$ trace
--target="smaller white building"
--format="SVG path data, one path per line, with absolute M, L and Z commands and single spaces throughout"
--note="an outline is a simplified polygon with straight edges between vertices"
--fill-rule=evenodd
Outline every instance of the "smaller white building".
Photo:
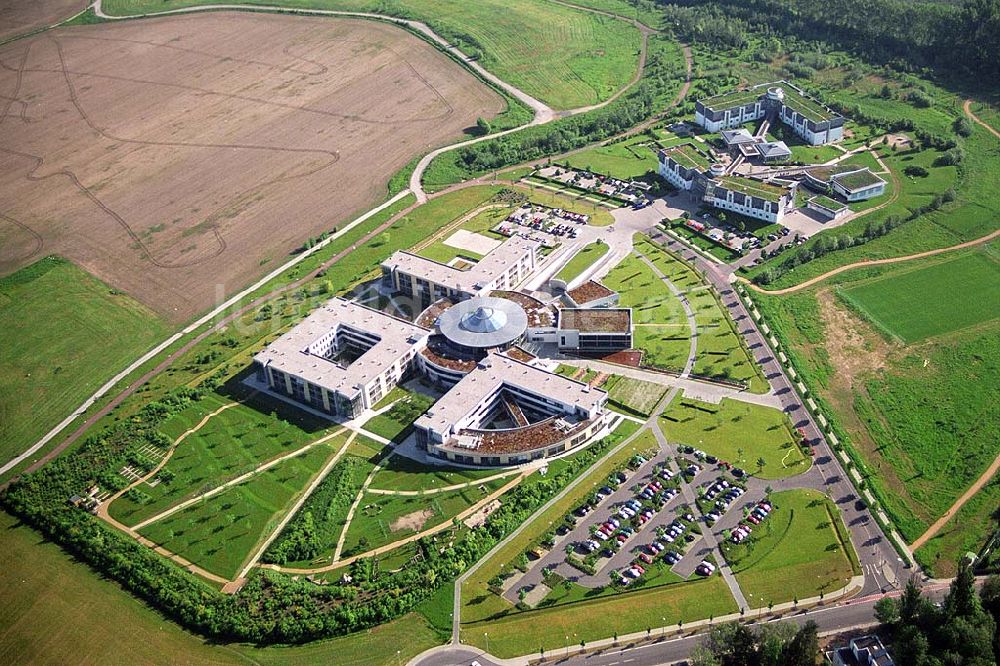
M 870 171 L 866 166 L 857 170 L 839 173 L 831 177 L 831 185 L 833 192 L 843 197 L 849 202 L 861 201 L 873 198 L 884 194 L 887 185 L 886 181 Z
M 721 209 L 735 212 L 739 214 L 773 223 L 780 223 L 788 206 L 794 197 L 794 188 L 763 182 L 741 177 L 729 176 L 710 180 L 706 186 L 704 201 L 711 206 Z

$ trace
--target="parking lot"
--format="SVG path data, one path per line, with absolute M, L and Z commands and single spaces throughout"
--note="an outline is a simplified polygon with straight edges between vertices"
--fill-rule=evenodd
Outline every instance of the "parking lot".
M 699 468 L 693 477 L 681 476 L 676 451 L 661 451 L 634 470 L 627 471 L 625 480 L 582 516 L 574 513 L 576 524 L 572 529 L 558 537 L 555 546 L 548 552 L 530 565 L 528 572 L 506 590 L 504 596 L 514 604 L 519 600 L 523 588 L 525 595 L 544 581 L 543 570 L 549 570 L 570 581 L 591 589 L 613 583 L 612 572 L 617 573 L 616 580 L 621 581 L 623 574 L 628 584 L 636 578 L 626 572 L 635 561 L 648 570 L 646 559 L 653 560 L 653 567 L 669 566 L 672 572 L 683 578 L 691 577 L 699 565 L 713 550 L 698 530 L 709 530 L 693 501 L 694 495 L 692 488 L 713 481 L 719 473 L 714 466 L 698 462 Z M 665 500 L 660 508 L 617 548 L 611 544 L 632 521 L 619 513 L 630 501 L 637 502 L 637 495 L 653 481 L 659 481 L 663 488 L 657 495 L 667 495 L 676 484 L 675 494 Z M 597 542 L 594 565 L 595 573 L 591 574 L 570 563 L 572 557 L 583 559 L 587 553 L 587 541 Z M 620 524 L 605 540 L 591 535 L 594 527 L 608 524 L 613 519 Z M 672 537 L 667 530 L 672 526 L 684 525 L 683 533 Z M 663 559 L 670 552 L 679 553 L 680 559 L 672 564 Z M 661 468 L 667 468 L 674 477 L 670 481 L 656 473 Z M 734 525 L 742 516 L 733 504 L 732 509 Z M 599 555 L 607 549 L 611 554 L 609 558 Z M 679 457 L 686 466 L 694 461 Z M 573 555 L 568 555 L 566 549 L 573 545 Z M 729 523 L 724 516 L 717 525 Z M 649 547 L 657 541 L 662 546 Z M 643 498 L 642 503 L 648 506 L 649 502 Z

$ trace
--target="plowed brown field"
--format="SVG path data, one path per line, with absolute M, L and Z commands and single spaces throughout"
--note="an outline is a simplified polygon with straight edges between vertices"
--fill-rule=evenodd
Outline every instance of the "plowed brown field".
M 0 0 L 0 40 L 26 33 L 38 28 L 50 25 L 68 18 L 74 14 L 83 10 L 88 4 L 87 0 Z
M 283 260 L 307 238 L 331 229 L 384 197 L 387 178 L 415 156 L 460 135 L 479 116 L 491 117 L 503 108 L 503 100 L 438 51 L 398 28 L 367 21 L 234 13 L 215 13 L 61 29 L 0 48 L 0 275 L 10 272 L 46 254 L 60 253 L 177 322 L 185 321 Z

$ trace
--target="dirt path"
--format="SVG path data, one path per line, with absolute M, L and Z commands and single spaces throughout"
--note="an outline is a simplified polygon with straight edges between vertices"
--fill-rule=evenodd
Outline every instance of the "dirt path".
M 178 445 L 188 437 L 197 432 L 213 418 L 222 412 L 239 404 L 238 401 L 224 405 L 203 417 L 200 422 L 180 435 L 173 443 L 170 448 L 158 464 L 148 473 L 117 492 L 100 505 L 96 514 L 105 520 L 110 516 L 109 508 L 112 503 L 130 490 L 154 477 L 167 463 L 171 458 Z
M 516 475 L 518 471 L 506 471 L 477 480 L 467 482 L 444 487 L 414 491 L 393 490 L 374 488 L 368 488 L 366 491 L 372 494 L 396 496 L 425 496 L 460 490 L 479 485 L 510 476 Z
M 251 568 L 255 566 L 268 548 L 315 490 L 318 485 L 322 482 L 348 449 L 359 433 L 352 430 L 350 435 L 338 451 L 333 455 L 305 489 L 297 500 L 285 513 L 283 517 L 255 552 L 237 576 L 236 582 L 241 588 Z
M 172 507 L 135 525 L 133 530 L 139 530 L 154 522 L 161 520 L 202 500 L 215 496 L 228 488 L 238 484 L 287 460 L 301 455 L 315 447 L 323 444 L 344 432 L 348 429 L 342 428 L 324 436 L 319 439 L 296 450 L 263 463 L 257 466 L 252 470 L 241 475 L 206 492 L 191 498 Z
M 793 293 L 800 291 L 841 273 L 858 268 L 898 263 L 910 261 L 977 246 L 990 241 L 1000 236 L 1000 228 L 988 235 L 952 246 L 905 256 L 885 259 L 860 261 L 837 268 L 792 287 L 776 290 L 766 290 L 741 277 L 739 279 L 755 291 L 768 295 L 781 295 Z
M 261 568 L 267 568 L 289 574 L 304 575 L 323 573 L 347 566 L 359 559 L 371 557 L 393 550 L 407 544 L 433 535 L 450 527 L 456 519 L 461 522 L 517 485 L 534 470 L 527 470 L 515 476 L 511 481 L 470 507 L 458 514 L 454 519 L 445 521 L 433 527 L 405 538 L 369 551 L 343 559 L 338 559 L 331 564 L 316 568 L 304 569 L 291 568 L 274 565 L 261 565 Z M 346 524 L 343 534 L 346 534 Z
M 970 119 L 983 127 L 997 138 L 1000 139 L 1000 131 L 995 129 L 977 116 L 971 109 L 972 99 L 966 99 L 963 105 L 963 110 Z
M 937 520 L 917 539 L 910 546 L 911 551 L 915 551 L 936 535 L 964 505 L 971 498 L 988 483 L 1000 470 L 1000 456 L 998 456 L 989 467 L 945 513 Z

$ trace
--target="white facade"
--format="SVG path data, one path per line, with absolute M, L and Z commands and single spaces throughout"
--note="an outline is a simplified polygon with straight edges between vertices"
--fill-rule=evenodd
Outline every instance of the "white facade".
M 709 199 L 709 203 L 713 206 L 721 209 L 728 210 L 744 215 L 774 223 L 780 223 L 784 215 L 784 208 L 780 203 L 770 202 L 764 202 L 764 209 L 735 203 L 733 200 L 733 193 L 728 191 L 726 198 L 721 198 L 714 196 Z
M 689 190 L 693 187 L 694 180 L 693 176 L 690 180 L 685 180 L 683 176 L 679 173 L 680 169 L 679 165 L 669 160 L 665 162 L 660 160 L 658 167 L 658 174 L 673 186 L 683 190 Z
M 833 190 L 845 198 L 849 202 L 863 201 L 884 194 L 886 186 L 886 182 L 882 181 L 861 189 L 854 190 L 850 190 L 842 185 L 834 178 L 831 183 Z
M 701 112 L 696 110 L 695 117 L 695 122 L 710 132 L 716 132 L 741 126 L 747 123 L 757 121 L 764 117 L 765 111 L 762 101 L 758 100 L 748 110 L 745 105 L 734 109 L 726 109 L 721 120 L 710 120 Z

